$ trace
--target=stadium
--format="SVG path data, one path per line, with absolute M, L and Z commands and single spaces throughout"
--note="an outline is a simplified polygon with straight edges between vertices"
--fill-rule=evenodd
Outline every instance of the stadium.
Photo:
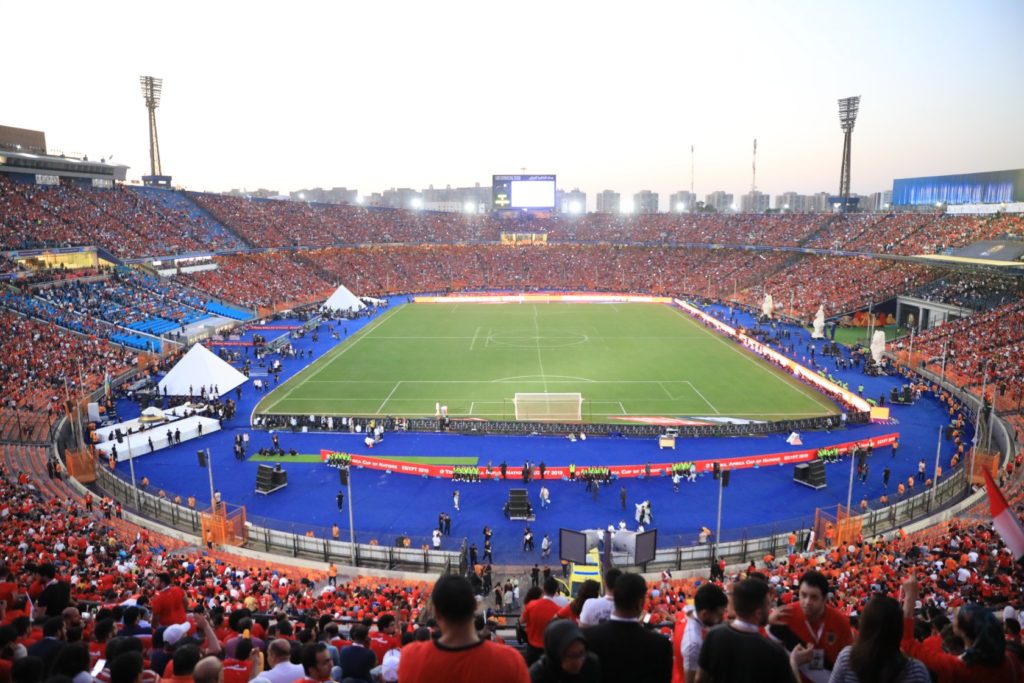
M 299 679 L 329 643 L 334 680 L 364 680 L 343 652 L 365 643 L 375 654 L 374 680 L 393 681 L 403 634 L 443 641 L 455 621 L 440 586 L 476 594 L 477 638 L 521 651 L 508 681 L 534 671 L 554 628 L 537 630 L 539 590 L 565 596 L 558 615 L 587 627 L 579 637 L 610 681 L 626 669 L 587 622 L 585 600 L 605 600 L 620 620 L 637 620 L 657 643 L 672 643 L 673 680 L 693 680 L 687 642 L 711 586 L 721 594 L 723 614 L 747 619 L 732 591 L 763 590 L 812 616 L 801 594 L 823 575 L 822 598 L 845 625 L 838 640 L 820 648 L 829 670 L 884 595 L 938 639 L 954 608 L 976 604 L 1000 632 L 998 655 L 978 668 L 992 680 L 1021 680 L 1019 627 L 1024 549 L 1021 430 L 1024 426 L 1024 169 L 895 178 L 886 203 L 850 193 L 850 142 L 860 98 L 839 100 L 844 149 L 839 192 L 804 210 L 726 207 L 675 205 L 663 212 L 597 210 L 563 187 L 559 176 L 494 169 L 489 188 L 437 200 L 429 191 L 336 201 L 200 191 L 175 185 L 161 167 L 156 122 L 161 80 L 139 78 L 150 119 L 149 174 L 129 181 L 127 165 L 54 151 L 42 131 L 0 124 L 0 367 L 4 561 L 0 568 L 0 682 L 57 680 L 60 670 L 37 649 L 63 621 L 60 639 L 89 648 L 91 676 L 113 681 L 126 660 L 98 632 L 142 640 L 146 669 L 203 683 L 224 679 L 232 666 L 245 682 L 285 665 L 231 654 L 283 641 Z M 951 663 L 904 631 L 901 650 L 941 676 L 975 664 Z M 613 583 L 642 575 L 642 607 L 630 612 Z M 814 681 L 799 646 L 788 645 L 793 676 Z M 182 675 L 176 639 L 200 651 Z M 179 588 L 188 616 L 161 600 Z M 634 664 L 637 680 L 670 680 Z M 957 620 L 962 649 L 978 637 Z M 134 631 L 138 608 L 154 628 Z M 409 665 L 407 680 L 436 680 Z

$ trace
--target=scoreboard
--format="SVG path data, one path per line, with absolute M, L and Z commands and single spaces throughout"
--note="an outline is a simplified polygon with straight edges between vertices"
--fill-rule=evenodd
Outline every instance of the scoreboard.
M 553 210 L 555 207 L 556 175 L 492 175 L 492 207 L 497 211 L 523 209 L 534 209 Z

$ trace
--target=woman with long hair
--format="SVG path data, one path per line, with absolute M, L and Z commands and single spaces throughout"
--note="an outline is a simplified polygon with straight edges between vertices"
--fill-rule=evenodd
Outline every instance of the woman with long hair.
M 921 660 L 928 669 L 937 676 L 939 683 L 1018 683 L 1024 679 L 1024 669 L 1013 654 L 1007 652 L 1004 632 L 1001 624 L 992 612 L 980 605 L 969 603 L 960 608 L 952 622 L 954 633 L 962 638 L 965 648 L 961 654 L 957 655 L 928 649 L 915 639 L 907 624 L 913 625 L 914 610 L 920 591 L 916 577 L 912 576 L 903 583 L 905 631 L 902 646 L 904 652 Z
M 588 599 L 599 597 L 601 587 L 599 581 L 590 579 L 583 582 L 572 602 L 560 609 L 556 616 L 557 618 L 570 619 L 578 624 L 583 605 Z
M 877 595 L 870 600 L 860 617 L 858 637 L 854 644 L 843 649 L 838 656 L 829 683 L 930 683 L 931 679 L 925 666 L 920 662 L 904 655 L 900 650 L 904 627 L 902 608 L 897 600 L 883 595 Z

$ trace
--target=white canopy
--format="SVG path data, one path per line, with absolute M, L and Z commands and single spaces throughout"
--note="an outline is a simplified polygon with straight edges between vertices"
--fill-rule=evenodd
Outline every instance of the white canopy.
M 323 304 L 323 308 L 339 311 L 356 311 L 365 308 L 365 304 L 361 301 L 349 290 L 342 284 Z
M 159 383 L 159 393 L 179 396 L 200 395 L 202 388 L 206 388 L 207 397 L 213 395 L 215 388 L 218 395 L 223 396 L 248 380 L 243 374 L 200 344 L 197 344 L 175 365 Z

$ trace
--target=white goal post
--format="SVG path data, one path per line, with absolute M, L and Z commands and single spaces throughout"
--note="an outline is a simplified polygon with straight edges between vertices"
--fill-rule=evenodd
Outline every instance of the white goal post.
M 581 393 L 546 393 L 516 393 L 513 401 L 516 419 L 525 421 L 540 420 L 563 421 L 581 421 L 583 397 Z

